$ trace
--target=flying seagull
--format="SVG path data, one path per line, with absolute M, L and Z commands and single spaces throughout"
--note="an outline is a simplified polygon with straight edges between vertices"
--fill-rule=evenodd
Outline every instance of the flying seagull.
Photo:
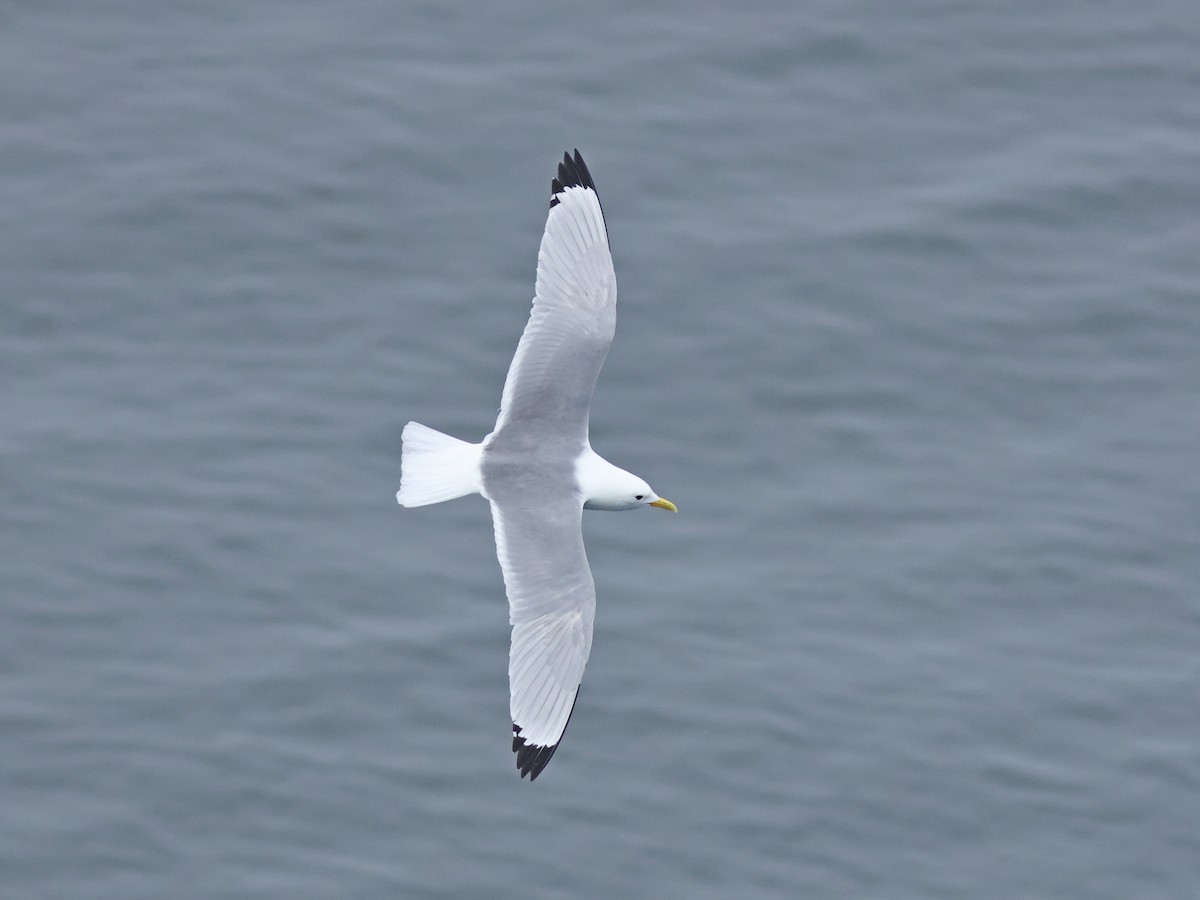
M 535 295 L 531 314 L 506 377 L 499 416 L 493 431 L 478 444 L 462 441 L 412 421 L 403 430 L 401 487 L 396 496 L 402 506 L 415 508 L 478 492 L 490 502 L 499 561 L 506 587 L 512 627 L 509 670 L 513 749 L 520 774 L 534 780 L 551 759 L 571 718 L 592 640 L 596 596 L 581 533 L 582 509 L 629 510 L 652 506 L 676 512 L 675 504 L 657 495 L 644 480 L 606 461 L 591 449 L 588 430 L 591 395 L 614 335 L 616 294 L 615 275 L 601 206 L 589 170 L 578 151 L 565 155 L 551 184 L 550 208 L 538 255 Z

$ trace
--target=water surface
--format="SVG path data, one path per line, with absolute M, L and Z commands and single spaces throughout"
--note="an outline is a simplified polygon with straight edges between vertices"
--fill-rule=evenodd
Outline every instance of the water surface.
M 1200 25 L 1190 4 L 880 3 L 451 6 L 383 3 L 24 4 L 2 14 L 0 158 L 0 785 L 0 867 L 8 894 L 23 897 L 583 897 L 1108 898 L 1193 896 L 1200 873 L 1200 537 L 1200 224 Z M 579 705 L 559 754 L 535 785 L 518 780 L 508 745 L 506 608 L 485 503 L 475 498 L 415 511 L 396 507 L 401 427 L 411 418 L 475 441 L 491 428 L 504 375 L 527 313 L 550 176 L 562 150 L 584 151 L 605 202 L 621 291 L 619 331 L 593 406 L 593 444 L 680 504 L 680 516 L 589 513 L 585 526 L 599 597 L 596 637 Z

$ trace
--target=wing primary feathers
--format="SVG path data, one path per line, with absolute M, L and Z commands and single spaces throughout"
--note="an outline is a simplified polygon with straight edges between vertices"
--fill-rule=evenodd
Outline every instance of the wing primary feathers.
M 569 153 L 564 153 L 563 160 L 558 167 L 558 176 L 552 180 L 552 197 L 550 203 L 550 209 L 559 204 L 558 196 L 566 187 L 581 187 L 596 190 L 591 174 L 578 149 L 575 149 L 573 158 Z
M 558 179 L 564 187 L 576 186 L 595 190 L 595 186 L 585 162 L 576 148 L 573 159 L 570 154 L 564 153 L 563 160 L 558 169 Z
M 552 194 L 549 207 L 552 211 L 560 202 L 560 196 L 566 187 L 580 187 L 592 190 L 597 196 L 599 202 L 598 193 L 588 167 L 579 151 L 575 149 L 573 159 L 570 154 L 564 153 L 563 160 L 558 167 L 558 174 L 556 178 L 552 178 Z M 608 239 L 607 225 L 605 222 L 605 238 Z
M 542 746 L 526 744 L 523 738 L 519 736 L 520 728 L 515 722 L 513 728 L 513 743 L 512 748 L 516 755 L 516 765 L 523 779 L 528 773 L 531 784 L 546 766 L 554 754 L 562 740 L 561 734 L 557 743 L 547 746 Z M 568 726 L 578 699 L 578 688 L 567 721 L 563 728 L 563 735 Z

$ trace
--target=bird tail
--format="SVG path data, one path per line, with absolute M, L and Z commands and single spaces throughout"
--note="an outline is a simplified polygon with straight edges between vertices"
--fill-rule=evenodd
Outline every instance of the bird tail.
M 438 503 L 481 491 L 481 445 L 462 441 L 416 422 L 408 422 L 402 433 L 401 485 L 396 497 L 399 504 L 406 507 L 414 507 Z

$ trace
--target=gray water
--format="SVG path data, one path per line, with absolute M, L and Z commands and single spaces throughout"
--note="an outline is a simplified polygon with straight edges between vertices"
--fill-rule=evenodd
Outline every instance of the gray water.
M 0 888 L 3 898 L 317 898 L 464 897 L 1180 898 L 1200 896 L 1200 24 L 1194 2 L 929 2 L 482 4 L 209 2 L 10 3 L 0 15 Z M 506 368 L 526 318 L 551 175 L 563 149 L 585 154 L 605 203 L 621 291 L 618 335 L 593 403 L 593 445 L 679 504 L 681 515 L 588 513 L 585 528 L 599 599 L 594 648 L 570 731 L 537 784 L 518 779 L 509 745 L 506 608 L 486 504 L 475 497 L 417 511 L 397 508 L 401 427 L 411 418 L 476 441 L 491 429 Z

